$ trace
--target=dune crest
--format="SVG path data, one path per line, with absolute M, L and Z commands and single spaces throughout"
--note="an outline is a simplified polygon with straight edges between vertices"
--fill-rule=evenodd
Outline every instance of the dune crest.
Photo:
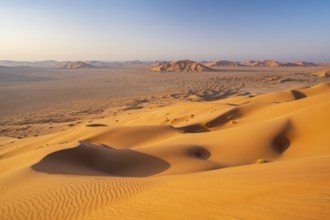
M 319 77 L 330 77 L 330 68 L 325 68 L 327 69 L 320 70 L 313 73 L 312 74 Z

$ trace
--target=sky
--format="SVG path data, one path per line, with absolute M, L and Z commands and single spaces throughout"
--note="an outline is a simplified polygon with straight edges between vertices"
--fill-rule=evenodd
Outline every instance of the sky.
M 330 0 L 190 0 L 0 0 L 0 60 L 100 60 L 109 61 L 132 60 L 167 60 L 190 59 L 198 61 L 207 60 L 255 60 L 273 59 L 284 61 L 305 60 L 309 61 L 330 62 Z

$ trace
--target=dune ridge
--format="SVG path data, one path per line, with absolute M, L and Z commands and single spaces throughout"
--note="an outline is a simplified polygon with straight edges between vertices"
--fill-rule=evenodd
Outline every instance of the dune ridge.
M 93 124 L 84 122 L 69 130 L 41 136 L 23 139 L 1 138 L 0 159 L 0 219 L 7 219 L 156 219 L 231 219 L 262 219 L 266 216 L 270 219 L 325 219 L 330 216 L 330 147 L 329 124 L 330 112 L 330 82 L 308 87 L 285 90 L 266 94 L 246 96 L 242 95 L 209 102 L 184 102 L 152 109 L 133 109 L 117 115 L 94 120 Z
M 325 68 L 327 69 L 318 70 L 320 71 L 313 72 L 313 75 L 320 77 L 330 77 L 330 68 Z

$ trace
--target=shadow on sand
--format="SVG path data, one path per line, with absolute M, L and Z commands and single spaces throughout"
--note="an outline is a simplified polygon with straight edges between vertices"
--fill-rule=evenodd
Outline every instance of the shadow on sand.
M 39 162 L 33 165 L 31 168 L 38 172 L 43 172 L 51 174 L 79 175 L 100 176 L 108 176 L 135 177 L 145 177 L 157 174 L 169 168 L 170 164 L 159 158 L 139 152 L 129 149 L 115 149 L 105 145 L 98 145 L 85 142 L 80 142 L 79 146 L 74 148 L 66 149 L 51 153 L 45 157 Z

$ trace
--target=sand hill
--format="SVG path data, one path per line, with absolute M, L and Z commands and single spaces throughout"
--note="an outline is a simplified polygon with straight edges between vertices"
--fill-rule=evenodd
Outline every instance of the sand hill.
M 162 65 L 151 69 L 152 71 L 161 72 L 204 72 L 217 71 L 211 68 L 196 62 L 188 60 L 180 60 L 180 61 L 168 63 L 169 64 Z
M 110 115 L 92 122 L 83 122 L 70 129 L 43 136 L 20 139 L 0 137 L 0 219 L 176 219 L 266 219 L 310 219 L 328 219 L 330 215 L 330 122 L 330 83 L 323 83 L 309 88 L 300 88 L 253 96 L 239 96 L 211 102 L 187 102 L 151 109 L 140 109 L 115 115 Z
M 330 68 L 328 68 L 314 72 L 313 71 L 313 75 L 320 77 L 330 77 Z
M 63 69 L 85 69 L 96 68 L 96 67 L 92 65 L 85 62 L 79 61 L 75 61 L 77 62 L 65 62 L 62 66 Z

